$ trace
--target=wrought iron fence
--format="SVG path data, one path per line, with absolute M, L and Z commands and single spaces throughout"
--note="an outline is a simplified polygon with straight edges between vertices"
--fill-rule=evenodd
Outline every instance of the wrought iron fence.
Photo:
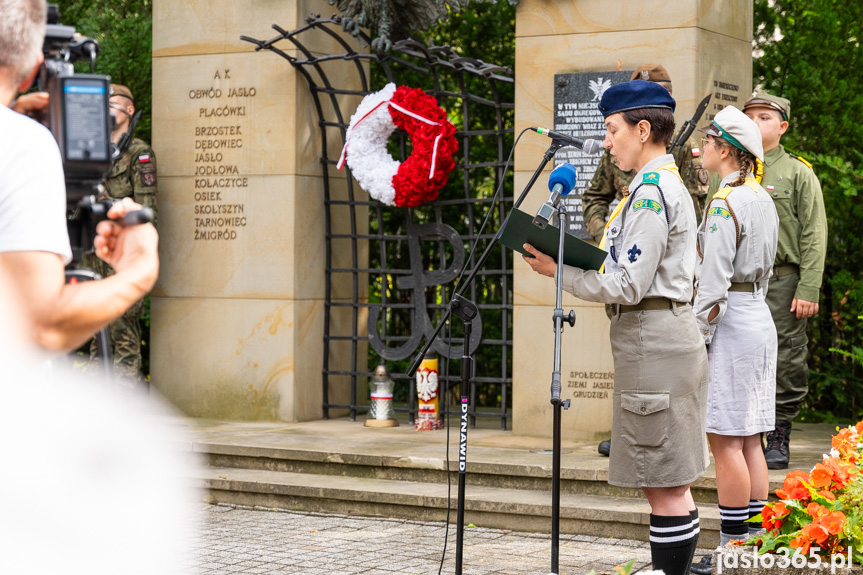
M 505 179 L 504 166 L 513 138 L 514 103 L 512 70 L 462 56 L 450 47 L 428 47 L 415 40 L 398 41 L 390 52 L 381 55 L 362 50 L 370 41 L 362 32 L 355 39 L 343 32 L 341 18 L 309 18 L 303 26 L 289 32 L 273 25 L 278 35 L 268 40 L 242 39 L 284 57 L 306 79 L 318 114 L 326 213 L 326 287 L 323 380 L 324 418 L 345 409 L 353 420 L 366 409 L 366 383 L 378 363 L 385 362 L 401 393 L 399 411 L 407 411 L 412 422 L 416 413 L 416 390 L 405 374 L 411 359 L 432 331 L 453 292 L 455 278 L 465 264 L 470 271 L 477 258 L 467 256 L 475 244 L 478 257 L 505 217 L 504 204 L 512 201 L 512 182 Z M 333 173 L 338 159 L 328 149 L 328 141 L 343 143 L 349 122 L 359 98 L 383 87 L 388 82 L 420 88 L 436 97 L 457 129 L 459 145 L 455 168 L 437 200 L 417 208 L 391 208 L 371 199 L 353 180 Z M 477 417 L 498 419 L 503 430 L 512 414 L 512 253 L 501 246 L 489 260 L 466 295 L 480 308 L 480 321 L 474 323 L 470 347 L 476 360 L 471 389 L 469 415 L 473 426 Z M 433 348 L 441 357 L 440 385 L 458 394 L 462 343 L 459 324 L 451 340 L 444 336 Z M 409 141 L 404 133 L 390 139 L 390 151 L 403 162 L 410 153 Z M 323 35 L 339 47 L 338 53 L 318 55 L 308 46 Z M 480 224 L 491 207 L 494 190 L 503 182 L 505 202 L 494 206 L 487 227 L 480 233 Z M 457 414 L 454 400 L 443 409 Z

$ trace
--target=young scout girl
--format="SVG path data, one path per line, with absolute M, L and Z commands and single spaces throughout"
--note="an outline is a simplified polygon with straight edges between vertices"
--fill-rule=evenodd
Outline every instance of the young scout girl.
M 776 369 L 777 335 L 765 297 L 776 251 L 779 223 L 776 209 L 770 195 L 758 184 L 753 175 L 757 159 L 763 160 L 762 138 L 758 126 L 738 109 L 729 105 L 717 114 L 712 124 L 701 130 L 708 135 L 702 142 L 703 166 L 721 177 L 720 188 L 709 204 L 698 234 L 699 260 L 696 273 L 695 315 L 704 343 L 708 345 L 709 375 L 706 428 L 711 450 L 714 456 L 721 523 L 721 544 L 747 537 L 750 500 L 766 500 L 768 493 L 768 476 L 759 433 L 774 429 L 774 400 Z M 709 556 L 692 567 L 695 574 L 710 573 Z
M 613 86 L 604 92 L 599 105 L 607 130 L 604 144 L 622 170 L 637 170 L 628 194 L 610 218 L 605 230 L 606 259 L 603 273 L 564 266 L 562 271 L 565 290 L 584 300 L 616 304 L 610 330 L 615 372 L 615 380 L 609 484 L 642 489 L 651 507 L 650 542 L 654 567 L 670 575 L 687 574 L 698 538 L 698 517 L 688 485 L 704 473 L 708 460 L 704 420 L 707 383 L 707 357 L 690 304 L 696 259 L 696 220 L 691 198 L 666 147 L 673 133 L 675 102 L 666 89 L 656 83 L 637 80 Z M 557 267 L 554 259 L 525 244 L 527 262 L 535 272 L 554 278 Z

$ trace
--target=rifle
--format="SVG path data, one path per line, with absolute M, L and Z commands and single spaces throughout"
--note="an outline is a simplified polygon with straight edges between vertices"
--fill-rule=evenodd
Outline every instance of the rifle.
M 673 150 L 687 141 L 697 126 L 697 124 L 707 107 L 711 98 L 712 94 L 708 94 L 699 104 L 692 119 L 685 121 L 684 123 L 673 140 L 667 152 L 671 154 Z

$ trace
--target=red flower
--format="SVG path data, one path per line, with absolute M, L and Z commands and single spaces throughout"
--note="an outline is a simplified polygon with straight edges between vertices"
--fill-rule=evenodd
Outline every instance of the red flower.
M 809 481 L 809 474 L 801 470 L 796 470 L 787 474 L 782 488 L 776 490 L 776 495 L 782 499 L 794 499 L 802 501 L 807 501 L 810 497 L 810 493 L 803 481 Z
M 783 502 L 779 502 L 777 503 L 765 505 L 761 513 L 762 515 L 762 526 L 768 529 L 777 529 L 781 528 L 782 524 L 781 518 L 784 517 L 791 512 Z
M 415 207 L 436 199 L 439 191 L 447 182 L 449 174 L 455 167 L 453 155 L 458 149 L 458 143 L 455 137 L 455 128 L 447 119 L 445 111 L 439 107 L 436 99 L 420 89 L 401 86 L 396 89 L 391 102 L 417 115 L 437 123 L 437 125 L 427 123 L 402 112 L 391 106 L 389 109 L 395 125 L 407 132 L 411 139 L 412 151 L 409 157 L 399 165 L 397 173 L 393 178 L 393 185 L 395 189 L 395 205 L 402 207 Z M 436 159 L 432 172 L 432 158 Z M 437 151 L 435 156 L 435 140 L 437 140 Z

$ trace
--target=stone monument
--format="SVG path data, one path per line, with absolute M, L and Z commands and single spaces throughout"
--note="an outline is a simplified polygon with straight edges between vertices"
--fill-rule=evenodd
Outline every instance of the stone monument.
M 591 105 L 589 94 L 578 94 L 579 86 L 572 86 L 573 93 L 565 93 L 567 81 L 578 85 L 593 74 L 600 83 L 620 81 L 619 75 L 643 63 L 662 63 L 673 78 L 678 124 L 691 117 L 699 101 L 710 92 L 714 94 L 702 124 L 727 104 L 742 105 L 751 91 L 751 47 L 753 16 L 752 0 L 732 0 L 705 3 L 652 0 L 636 3 L 621 0 L 577 0 L 569 3 L 552 0 L 523 0 L 518 6 L 516 24 L 516 134 L 529 126 L 570 128 L 571 134 L 585 138 L 602 138 L 605 130 L 592 120 L 581 122 Z M 514 261 L 513 430 L 520 435 L 552 435 L 552 409 L 549 403 L 553 352 L 552 312 L 554 303 L 554 281 L 535 275 L 517 254 Z M 602 305 L 585 302 L 565 294 L 563 310 L 576 309 L 576 325 L 563 333 L 562 397 L 572 399 L 572 407 L 562 415 L 563 440 L 581 439 L 596 440 L 609 437 L 614 376 L 609 337 L 609 321 Z M 528 182 L 550 141 L 536 135 L 524 138 L 515 155 L 515 190 L 518 194 Z M 589 181 L 596 160 L 569 150 L 559 160 L 576 162 L 581 180 L 577 192 Z M 543 177 L 521 207 L 532 215 L 547 196 Z M 574 217 L 570 232 L 586 238 L 580 218 L 580 200 L 578 192 L 567 203 Z M 568 104 L 561 110 L 555 109 L 556 104 Z
M 305 17 L 327 7 L 325 2 L 312 0 L 155 0 L 153 35 L 153 146 L 159 158 L 160 255 L 162 264 L 160 279 L 152 295 L 152 336 L 151 371 L 155 388 L 188 415 L 200 417 L 297 421 L 321 418 L 322 408 L 325 238 L 319 128 L 307 82 L 283 59 L 272 53 L 258 53 L 239 36 L 270 37 L 273 22 L 290 29 L 301 26 Z M 313 49 L 328 53 L 337 47 L 322 34 Z M 337 156 L 342 143 L 330 139 L 330 156 Z M 330 192 L 339 195 L 338 182 Z

